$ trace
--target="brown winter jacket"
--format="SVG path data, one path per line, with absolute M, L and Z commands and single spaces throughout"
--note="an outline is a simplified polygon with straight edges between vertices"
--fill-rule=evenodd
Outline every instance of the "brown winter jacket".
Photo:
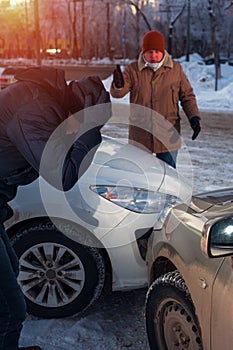
M 113 82 L 109 91 L 114 98 L 121 98 L 130 92 L 130 108 L 129 131 L 129 139 L 131 143 L 144 146 L 150 151 L 154 153 L 173 151 L 180 148 L 180 126 L 179 101 L 186 115 L 189 120 L 196 115 L 201 120 L 199 113 L 194 92 L 180 64 L 172 59 L 165 50 L 165 58 L 162 66 L 155 72 L 150 68 L 146 66 L 142 53 L 140 55 L 138 61 L 130 64 L 126 67 L 123 73 L 125 83 L 123 89 L 116 89 Z

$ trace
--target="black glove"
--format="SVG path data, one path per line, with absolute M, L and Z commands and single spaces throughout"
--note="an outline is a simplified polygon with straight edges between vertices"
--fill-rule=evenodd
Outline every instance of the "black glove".
M 113 82 L 116 88 L 120 88 L 119 89 L 124 87 L 124 80 L 122 72 L 119 63 L 118 65 L 117 63 L 116 68 L 113 73 Z
M 193 130 L 194 131 L 192 136 L 192 140 L 195 140 L 200 132 L 201 130 L 200 122 L 198 117 L 194 116 L 196 117 L 192 117 L 190 121 L 190 125 Z

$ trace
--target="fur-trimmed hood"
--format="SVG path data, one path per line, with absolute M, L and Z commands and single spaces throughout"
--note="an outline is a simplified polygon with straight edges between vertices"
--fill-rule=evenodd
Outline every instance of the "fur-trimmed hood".
M 173 66 L 173 62 L 170 56 L 166 50 L 165 51 L 165 58 L 162 66 L 165 67 L 171 68 L 172 70 Z M 139 54 L 138 63 L 138 67 L 139 71 L 141 71 L 145 68 L 147 68 L 146 62 L 145 61 L 143 57 L 143 53 L 142 52 Z

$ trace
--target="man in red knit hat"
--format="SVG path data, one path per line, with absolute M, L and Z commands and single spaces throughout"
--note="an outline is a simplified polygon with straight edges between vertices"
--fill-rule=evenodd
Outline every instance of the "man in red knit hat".
M 121 98 L 130 92 L 130 99 L 131 109 L 129 123 L 129 141 L 141 147 L 142 146 L 151 152 L 156 154 L 157 157 L 175 168 L 176 164 L 177 152 L 181 145 L 180 136 L 180 126 L 179 101 L 188 119 L 193 130 L 192 140 L 196 139 L 201 129 L 200 124 L 200 116 L 193 90 L 180 64 L 172 59 L 165 49 L 165 43 L 164 36 L 156 30 L 152 30 L 145 34 L 142 41 L 142 49 L 137 61 L 129 64 L 122 73 L 119 64 L 113 73 L 113 80 L 110 90 L 111 95 L 115 98 Z M 145 107 L 144 109 L 135 107 L 139 105 Z

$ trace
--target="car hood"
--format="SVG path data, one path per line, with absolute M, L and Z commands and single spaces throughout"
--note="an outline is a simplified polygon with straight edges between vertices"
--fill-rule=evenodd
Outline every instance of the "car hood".
M 95 180 L 95 185 L 113 185 L 137 187 L 153 191 L 159 191 L 176 196 L 184 200 L 190 195 L 191 189 L 187 181 L 179 175 L 177 171 L 173 168 L 157 158 L 151 153 L 129 144 L 124 140 L 119 141 L 110 137 L 104 136 L 101 144 L 94 158 L 92 166 L 87 170 L 85 174 L 79 181 L 93 184 L 93 177 Z
M 118 140 L 108 137 L 103 137 L 103 140 L 97 152 L 96 153 L 92 164 L 80 180 L 82 182 L 86 182 L 93 183 L 94 179 L 96 184 L 123 185 L 128 186 L 143 187 L 154 191 L 158 189 L 163 181 L 166 171 L 164 162 L 160 161 L 150 153 L 124 142 L 124 140 Z
M 219 212 L 220 215 L 222 212 L 227 213 L 233 213 L 233 188 L 224 188 L 222 189 L 216 190 L 214 191 L 206 192 L 193 196 L 192 201 L 194 211 L 195 209 L 197 212 L 214 211 Z

